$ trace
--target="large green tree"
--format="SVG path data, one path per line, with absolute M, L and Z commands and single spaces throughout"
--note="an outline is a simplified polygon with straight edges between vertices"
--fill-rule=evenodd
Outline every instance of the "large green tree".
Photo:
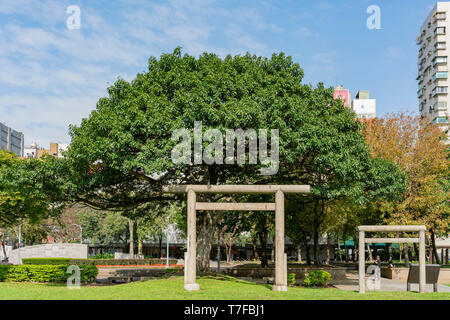
M 206 53 L 196 57 L 182 54 L 178 47 L 173 53 L 150 58 L 147 71 L 139 74 L 130 82 L 120 79 L 108 89 L 108 95 L 98 101 L 96 109 L 80 125 L 71 127 L 72 144 L 67 157 L 67 168 L 59 172 L 64 175 L 71 174 L 70 183 L 65 184 L 65 195 L 94 207 L 125 212 L 148 206 L 153 202 L 171 198 L 160 191 L 163 184 L 214 184 L 295 183 L 312 185 L 312 195 L 308 202 L 316 212 L 315 231 L 320 230 L 324 199 L 359 195 L 365 188 L 363 179 L 370 163 L 367 149 L 354 113 L 333 99 L 333 90 L 320 84 L 316 87 L 302 84 L 303 72 L 298 63 L 281 53 L 268 58 L 249 55 L 220 58 L 216 55 Z M 171 151 L 178 142 L 171 139 L 173 131 L 182 128 L 193 129 L 195 121 L 201 121 L 203 130 L 218 129 L 224 134 L 227 129 L 279 129 L 279 170 L 274 176 L 260 176 L 261 164 L 175 164 L 171 158 Z M 210 251 L 218 215 L 202 211 L 198 216 L 198 248 L 200 267 L 208 267 Z M 201 201 L 211 201 L 212 197 L 202 197 Z

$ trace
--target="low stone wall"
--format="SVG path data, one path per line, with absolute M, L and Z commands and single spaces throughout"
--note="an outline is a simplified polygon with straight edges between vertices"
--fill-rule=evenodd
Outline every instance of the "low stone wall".
M 129 253 L 114 252 L 114 259 L 118 260 L 121 259 L 131 259 L 131 257 Z M 133 259 L 144 259 L 144 255 L 139 255 L 135 254 Z
M 88 258 L 88 244 L 62 243 L 54 243 L 52 244 L 44 244 L 40 245 L 28 246 L 20 248 L 20 255 L 21 259 L 28 258 L 65 258 L 84 259 Z M 9 252 L 9 263 L 16 264 L 22 263 L 19 262 L 18 253 L 19 249 L 14 249 Z
M 232 268 L 225 271 L 226 274 L 234 277 L 262 279 L 263 278 L 270 278 L 275 276 L 275 268 Z M 342 280 L 346 279 L 346 268 L 342 268 L 338 267 L 334 268 L 317 268 L 313 267 L 307 268 L 303 267 L 288 267 L 288 273 L 296 273 L 296 280 L 302 280 L 305 278 L 305 274 L 311 271 L 316 270 L 323 270 L 329 272 L 333 281 L 338 280 Z
M 382 267 L 381 270 L 381 277 L 382 277 L 395 280 L 404 281 L 406 282 L 408 277 L 409 269 L 410 268 L 396 268 L 392 269 L 392 270 L 386 267 Z M 441 284 L 450 284 L 450 268 L 441 268 L 440 270 L 438 283 Z

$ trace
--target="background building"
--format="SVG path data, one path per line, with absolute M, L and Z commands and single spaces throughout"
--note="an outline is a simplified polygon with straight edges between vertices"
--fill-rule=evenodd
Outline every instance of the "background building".
M 349 90 L 345 89 L 341 86 L 337 86 L 334 92 L 334 100 L 341 99 L 346 107 L 350 107 L 351 105 L 351 96 Z
M 0 122 L 0 149 L 4 150 L 8 150 L 13 152 L 17 154 L 18 156 L 23 157 L 24 153 L 24 134 L 20 132 L 14 130 Z
M 433 9 L 423 24 L 416 42 L 419 47 L 418 60 L 418 75 L 417 79 L 419 87 L 417 92 L 419 100 L 419 109 L 422 116 L 430 118 L 430 122 L 442 124 L 448 131 L 449 100 L 448 91 L 449 84 L 448 75 L 448 47 L 450 26 L 448 16 L 450 9 L 450 2 L 438 2 Z
M 372 119 L 376 117 L 376 99 L 370 99 L 370 95 L 369 91 L 359 91 L 355 98 L 352 102 L 352 108 L 354 112 L 358 115 L 356 116 L 360 119 Z
M 25 148 L 24 153 L 24 157 L 29 158 L 41 158 L 43 155 L 48 154 L 52 156 L 62 158 L 63 156 L 63 152 L 68 150 L 69 144 L 63 143 L 56 143 L 54 142 L 50 143 L 50 148 L 48 149 L 44 149 L 40 147 L 39 147 L 37 143 L 33 142 L 29 147 Z

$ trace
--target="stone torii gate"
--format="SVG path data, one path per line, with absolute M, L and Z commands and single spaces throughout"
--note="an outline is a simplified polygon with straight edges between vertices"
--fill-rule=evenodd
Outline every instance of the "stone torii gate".
M 276 250 L 275 283 L 273 287 L 273 291 L 287 291 L 287 263 L 284 252 L 285 248 L 284 203 L 284 193 L 310 193 L 310 185 L 175 185 L 163 187 L 163 193 L 187 193 L 188 245 L 187 259 L 185 259 L 184 278 L 184 289 L 190 291 L 199 290 L 199 286 L 196 282 L 196 248 L 197 244 L 196 235 L 196 211 L 200 210 L 215 211 L 275 211 L 275 240 Z M 207 194 L 275 194 L 275 203 L 221 203 L 197 202 L 197 194 Z
M 415 226 L 358 226 L 359 234 L 359 293 L 365 293 L 365 243 L 419 243 L 419 292 L 424 294 L 426 285 L 425 246 L 425 236 L 426 226 L 420 225 Z M 365 232 L 419 232 L 419 238 L 365 238 Z

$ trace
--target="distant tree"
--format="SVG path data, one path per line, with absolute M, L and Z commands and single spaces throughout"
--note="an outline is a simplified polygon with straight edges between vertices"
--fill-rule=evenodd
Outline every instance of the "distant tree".
M 120 212 L 108 212 L 105 216 L 103 223 L 101 227 L 101 232 L 105 237 L 105 243 L 108 244 L 118 243 L 119 242 L 123 244 L 123 247 L 126 247 L 129 237 L 129 220 L 123 216 Z
M 104 220 L 106 216 L 106 213 L 95 210 L 88 210 L 84 209 L 78 213 L 78 218 L 79 222 L 83 229 L 82 236 L 83 234 L 83 239 L 87 240 L 92 245 L 99 243 L 102 244 L 106 244 L 107 242 L 106 236 L 103 229 Z
M 450 196 L 448 185 L 450 162 L 448 158 L 448 146 L 444 143 L 445 135 L 438 126 L 430 123 L 428 119 L 400 113 L 388 115 L 384 118 L 376 119 L 368 123 L 364 130 L 366 139 L 370 147 L 371 154 L 375 157 L 389 160 L 401 167 L 407 175 L 407 187 L 400 200 L 394 204 L 388 203 L 384 208 L 385 213 L 384 218 L 387 223 L 404 224 L 425 224 L 431 237 L 433 254 L 439 262 L 435 245 L 436 234 L 444 234 L 448 231 L 450 210 L 449 203 Z M 405 245 L 405 253 L 409 250 L 409 246 Z

